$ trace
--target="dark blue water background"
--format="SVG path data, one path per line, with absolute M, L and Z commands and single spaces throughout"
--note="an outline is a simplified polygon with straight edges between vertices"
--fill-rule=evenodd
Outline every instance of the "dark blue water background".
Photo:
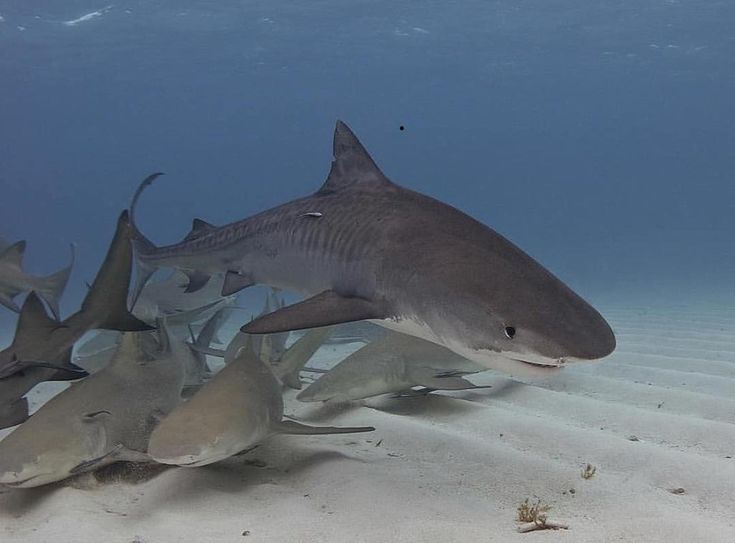
M 679 303 L 734 300 L 735 258 L 735 2 L 642 0 L 358 1 L 92 1 L 0 0 L 0 233 L 8 239 L 28 239 L 27 269 L 50 273 L 68 260 L 68 242 L 78 243 L 79 259 L 62 308 L 74 311 L 107 246 L 118 212 L 126 206 L 139 180 L 153 171 L 168 174 L 144 196 L 139 213 L 142 227 L 157 243 L 183 238 L 195 216 L 220 225 L 316 190 L 330 169 L 332 128 L 337 117 L 349 123 L 391 179 L 457 206 L 506 235 L 593 302 L 638 304 L 653 299 Z M 13 317 L 3 309 L 0 323 L 12 325 Z

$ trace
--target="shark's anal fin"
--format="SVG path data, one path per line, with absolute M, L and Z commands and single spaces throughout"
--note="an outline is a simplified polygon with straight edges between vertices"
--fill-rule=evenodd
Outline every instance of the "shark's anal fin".
M 347 433 L 358 433 L 374 431 L 375 427 L 314 427 L 302 424 L 289 420 L 284 420 L 273 427 L 273 431 L 281 434 L 304 435 L 344 434 Z
M 389 317 L 385 308 L 381 304 L 359 297 L 345 297 L 332 290 L 327 290 L 310 298 L 292 305 L 284 307 L 266 315 L 257 318 L 241 328 L 241 332 L 255 334 L 264 334 L 320 327 L 368 319 L 383 319 Z
M 248 275 L 242 274 L 236 271 L 228 271 L 225 276 L 225 277 L 221 293 L 222 296 L 229 296 L 255 284 L 251 278 Z

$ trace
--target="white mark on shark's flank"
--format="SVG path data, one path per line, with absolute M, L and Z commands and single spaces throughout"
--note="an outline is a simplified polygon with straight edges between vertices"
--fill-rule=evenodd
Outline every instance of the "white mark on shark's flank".
M 314 218 L 319 218 L 323 216 L 324 215 L 320 212 L 307 212 L 302 216 Z
M 89 21 L 93 19 L 101 16 L 112 8 L 112 4 L 106 7 L 86 14 L 74 19 L 61 22 L 66 26 L 75 26 L 81 23 Z

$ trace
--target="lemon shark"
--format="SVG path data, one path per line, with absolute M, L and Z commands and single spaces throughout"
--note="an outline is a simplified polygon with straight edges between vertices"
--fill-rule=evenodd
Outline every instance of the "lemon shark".
M 181 401 L 181 393 L 184 382 L 184 369 L 180 359 L 181 351 L 187 349 L 183 342 L 172 339 L 163 323 L 157 332 L 125 332 L 111 363 L 105 368 L 83 380 L 76 382 L 46 403 L 28 420 L 0 441 L 0 485 L 23 488 L 34 487 L 54 482 L 119 461 L 151 461 L 146 453 L 150 434 L 157 423 Z
M 190 275 L 194 287 L 210 274 L 226 272 L 223 295 L 258 283 L 302 293 L 306 299 L 255 319 L 241 328 L 246 333 L 264 334 L 366 320 L 438 344 L 473 362 L 517 376 L 547 374 L 571 362 L 598 359 L 610 354 L 615 348 L 615 335 L 601 314 L 548 270 L 500 234 L 452 206 L 394 183 L 384 175 L 355 135 L 345 124 L 338 120 L 334 135 L 332 169 L 318 192 L 219 228 L 198 220 L 183 242 L 158 248 L 135 227 L 134 210 L 141 192 L 161 174 L 152 174 L 140 184 L 131 204 L 137 262 L 142 280 L 160 267 L 176 267 Z
M 0 429 L 15 424 L 28 415 L 23 396 L 40 382 L 51 380 L 72 380 L 86 376 L 86 372 L 71 362 L 71 354 L 74 343 L 89 330 L 100 328 L 123 331 L 150 330 L 150 326 L 135 318 L 127 309 L 127 297 L 132 268 L 132 249 L 130 241 L 130 228 L 127 212 L 123 212 L 118 221 L 116 231 L 105 258 L 89 291 L 78 311 L 62 321 L 50 318 L 35 292 L 30 293 L 22 306 L 13 340 L 10 346 L 0 352 Z
M 74 262 L 74 245 L 71 245 L 71 262 L 67 267 L 49 276 L 39 277 L 29 274 L 23 270 L 22 262 L 26 248 L 26 241 L 22 240 L 7 246 L 4 241 L 0 240 L 0 304 L 16 312 L 20 312 L 20 308 L 13 299 L 20 294 L 34 291 L 47 303 L 55 318 L 59 319 L 59 300 L 62 295 L 68 281 Z
M 475 385 L 462 376 L 484 371 L 484 367 L 463 358 L 448 349 L 413 336 L 392 332 L 385 337 L 370 343 L 351 354 L 298 394 L 297 399 L 303 402 L 330 401 L 338 402 L 356 400 L 389 393 L 402 393 L 416 386 L 422 386 L 429 390 L 467 390 L 487 387 Z
M 248 346 L 241 348 L 233 361 L 223 368 L 220 372 L 189 400 L 176 408 L 156 427 L 151 436 L 147 453 L 157 462 L 188 467 L 207 465 L 251 449 L 275 434 L 315 435 L 351 433 L 373 431 L 373 427 L 314 427 L 283 419 L 284 405 L 280 384 L 276 375 Z

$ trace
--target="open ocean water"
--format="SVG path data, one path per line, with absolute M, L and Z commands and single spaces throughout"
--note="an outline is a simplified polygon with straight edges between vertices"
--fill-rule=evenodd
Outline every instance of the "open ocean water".
M 69 243 L 77 243 L 77 261 L 61 306 L 64 316 L 76 310 L 105 253 L 116 219 L 145 175 L 161 170 L 167 174 L 143 195 L 137 218 L 143 231 L 159 244 L 172 243 L 187 234 L 194 216 L 219 226 L 315 191 L 329 173 L 335 120 L 348 123 L 390 179 L 459 208 L 507 237 L 601 310 L 618 334 L 618 350 L 608 361 L 571 371 L 568 382 L 544 385 L 514 399 L 528 411 L 542 410 L 548 397 L 562 419 L 566 394 L 582 397 L 570 425 L 590 429 L 599 425 L 587 415 L 598 412 L 621 440 L 633 433 L 662 445 L 661 477 L 686 465 L 672 450 L 719 458 L 701 470 L 719 471 L 721 458 L 734 455 L 735 378 L 735 2 L 710 0 L 548 0 L 388 1 L 0 0 L 0 235 L 9 241 L 27 239 L 26 270 L 47 275 L 68 263 Z M 712 495 L 731 499 L 735 481 L 730 463 L 719 486 L 704 488 L 700 499 L 714 515 L 732 516 Z M 12 336 L 16 315 L 0 307 L 0 336 L 6 346 Z M 678 444 L 675 416 L 697 437 Z M 645 536 L 621 531 L 621 541 L 652 541 Z M 544 462 L 574 453 L 560 445 Z M 592 441 L 569 439 L 585 450 L 600 451 Z M 618 407 L 626 422 L 610 423 Z M 670 484 L 652 476 L 652 486 Z M 668 419 L 655 419 L 668 408 Z

